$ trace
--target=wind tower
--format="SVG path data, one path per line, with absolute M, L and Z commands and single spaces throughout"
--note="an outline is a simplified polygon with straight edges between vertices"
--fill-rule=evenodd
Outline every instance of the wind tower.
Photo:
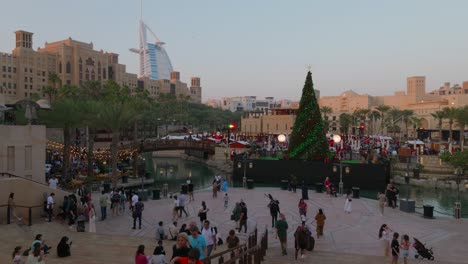
M 142 15 L 143 11 L 142 0 L 141 1 L 140 9 L 139 30 L 139 48 L 135 49 L 135 48 L 130 49 L 130 51 L 139 54 L 139 78 L 144 77 L 154 80 L 165 79 L 170 80 L 170 74 L 173 70 L 173 68 L 169 57 L 164 47 L 165 43 L 159 40 L 155 33 L 143 22 Z M 148 30 L 154 39 L 154 43 L 149 43 L 147 39 L 147 34 Z

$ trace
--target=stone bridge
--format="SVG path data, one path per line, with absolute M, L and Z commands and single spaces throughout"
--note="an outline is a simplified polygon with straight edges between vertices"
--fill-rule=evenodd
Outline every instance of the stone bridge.
M 189 140 L 167 140 L 161 139 L 163 140 L 145 140 L 141 142 L 139 146 L 136 146 L 141 153 L 146 152 L 151 152 L 165 150 L 195 150 L 203 152 L 211 155 L 215 154 L 215 144 L 201 141 Z

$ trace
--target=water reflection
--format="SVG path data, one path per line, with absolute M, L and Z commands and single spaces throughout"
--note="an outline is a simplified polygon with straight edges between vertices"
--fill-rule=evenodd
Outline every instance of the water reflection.
M 219 173 L 201 163 L 185 160 L 178 158 L 153 158 L 153 163 L 155 171 L 155 186 L 160 187 L 166 182 L 169 186 L 169 191 L 172 192 L 180 191 L 180 185 L 186 183 L 187 179 L 191 179 L 196 189 L 210 187 L 214 176 Z M 416 206 L 421 207 L 424 205 L 430 205 L 434 206 L 434 216 L 453 216 L 453 212 L 454 204 L 457 199 L 457 190 L 426 188 L 412 186 L 408 189 L 406 185 L 398 185 L 400 198 L 406 198 L 409 194 L 409 198 L 416 201 Z M 464 218 L 468 218 L 468 192 L 461 192 L 462 214 Z M 376 199 L 378 190 L 373 191 L 361 190 L 361 196 L 372 199 Z M 417 212 L 422 212 L 422 208 L 417 208 Z M 461 185 L 461 189 L 465 186 Z
M 158 158 L 153 158 L 153 163 L 155 174 L 155 184 L 158 188 L 167 182 L 170 192 L 180 191 L 180 186 L 185 183 L 189 178 L 194 184 L 194 189 L 201 189 L 210 186 L 215 175 L 215 171 L 202 163 L 177 158 L 156 157 Z
M 430 205 L 434 206 L 434 216 L 453 216 L 454 204 L 457 200 L 457 190 L 445 189 L 424 188 L 412 186 L 408 188 L 408 185 L 399 185 L 398 187 L 400 191 L 399 195 L 401 199 L 405 199 L 408 195 L 410 200 L 411 199 L 416 201 L 416 206 L 421 207 L 424 205 Z M 468 218 L 468 192 L 461 192 L 460 197 L 462 208 L 462 214 L 464 218 Z M 362 196 L 367 198 L 376 199 L 377 191 L 362 191 Z M 417 208 L 416 211 L 418 212 L 422 212 L 422 208 Z M 464 187 L 461 184 L 460 188 Z

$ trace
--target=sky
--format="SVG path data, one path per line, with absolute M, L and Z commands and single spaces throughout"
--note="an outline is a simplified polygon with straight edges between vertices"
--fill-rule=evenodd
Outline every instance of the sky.
M 467 20 L 468 0 L 398 0 L 386 1 L 364 0 L 341 0 L 329 1 L 307 0 L 143 0 L 143 20 L 165 44 L 175 70 L 181 72 L 181 80 L 190 83 L 190 77 L 197 76 L 201 78 L 203 90 L 203 100 L 234 96 L 255 96 L 259 99 L 270 96 L 280 99 L 299 100 L 309 66 L 313 74 L 314 88 L 321 91 L 321 96 L 338 95 L 347 90 L 374 95 L 390 95 L 406 88 L 406 77 L 426 75 L 426 91 L 431 91 L 440 87 L 444 82 L 461 83 L 468 80 L 468 24 Z M 93 42 L 96 49 L 120 54 L 120 63 L 127 64 L 127 72 L 138 73 L 138 57 L 128 49 L 138 46 L 138 21 L 140 14 L 140 0 L 0 0 L 0 52 L 10 52 L 14 47 L 14 31 L 21 29 L 34 32 L 34 50 L 46 43 L 70 38 L 86 42 Z

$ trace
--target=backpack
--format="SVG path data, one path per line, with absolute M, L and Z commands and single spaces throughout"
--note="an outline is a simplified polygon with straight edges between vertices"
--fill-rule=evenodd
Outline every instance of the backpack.
M 120 194 L 120 200 L 121 202 L 125 202 L 127 199 L 125 192 L 124 194 L 123 192 L 121 196 Z
M 223 244 L 224 242 L 220 236 L 218 236 L 218 232 L 217 227 L 211 227 L 211 230 L 212 234 L 216 236 L 217 240 L 217 242 L 216 242 L 218 246 Z
M 213 235 L 217 235 L 218 233 L 217 227 L 211 227 L 211 232 Z
M 115 203 L 119 203 L 121 198 L 121 197 L 118 193 L 114 193 L 111 199 L 112 202 Z

